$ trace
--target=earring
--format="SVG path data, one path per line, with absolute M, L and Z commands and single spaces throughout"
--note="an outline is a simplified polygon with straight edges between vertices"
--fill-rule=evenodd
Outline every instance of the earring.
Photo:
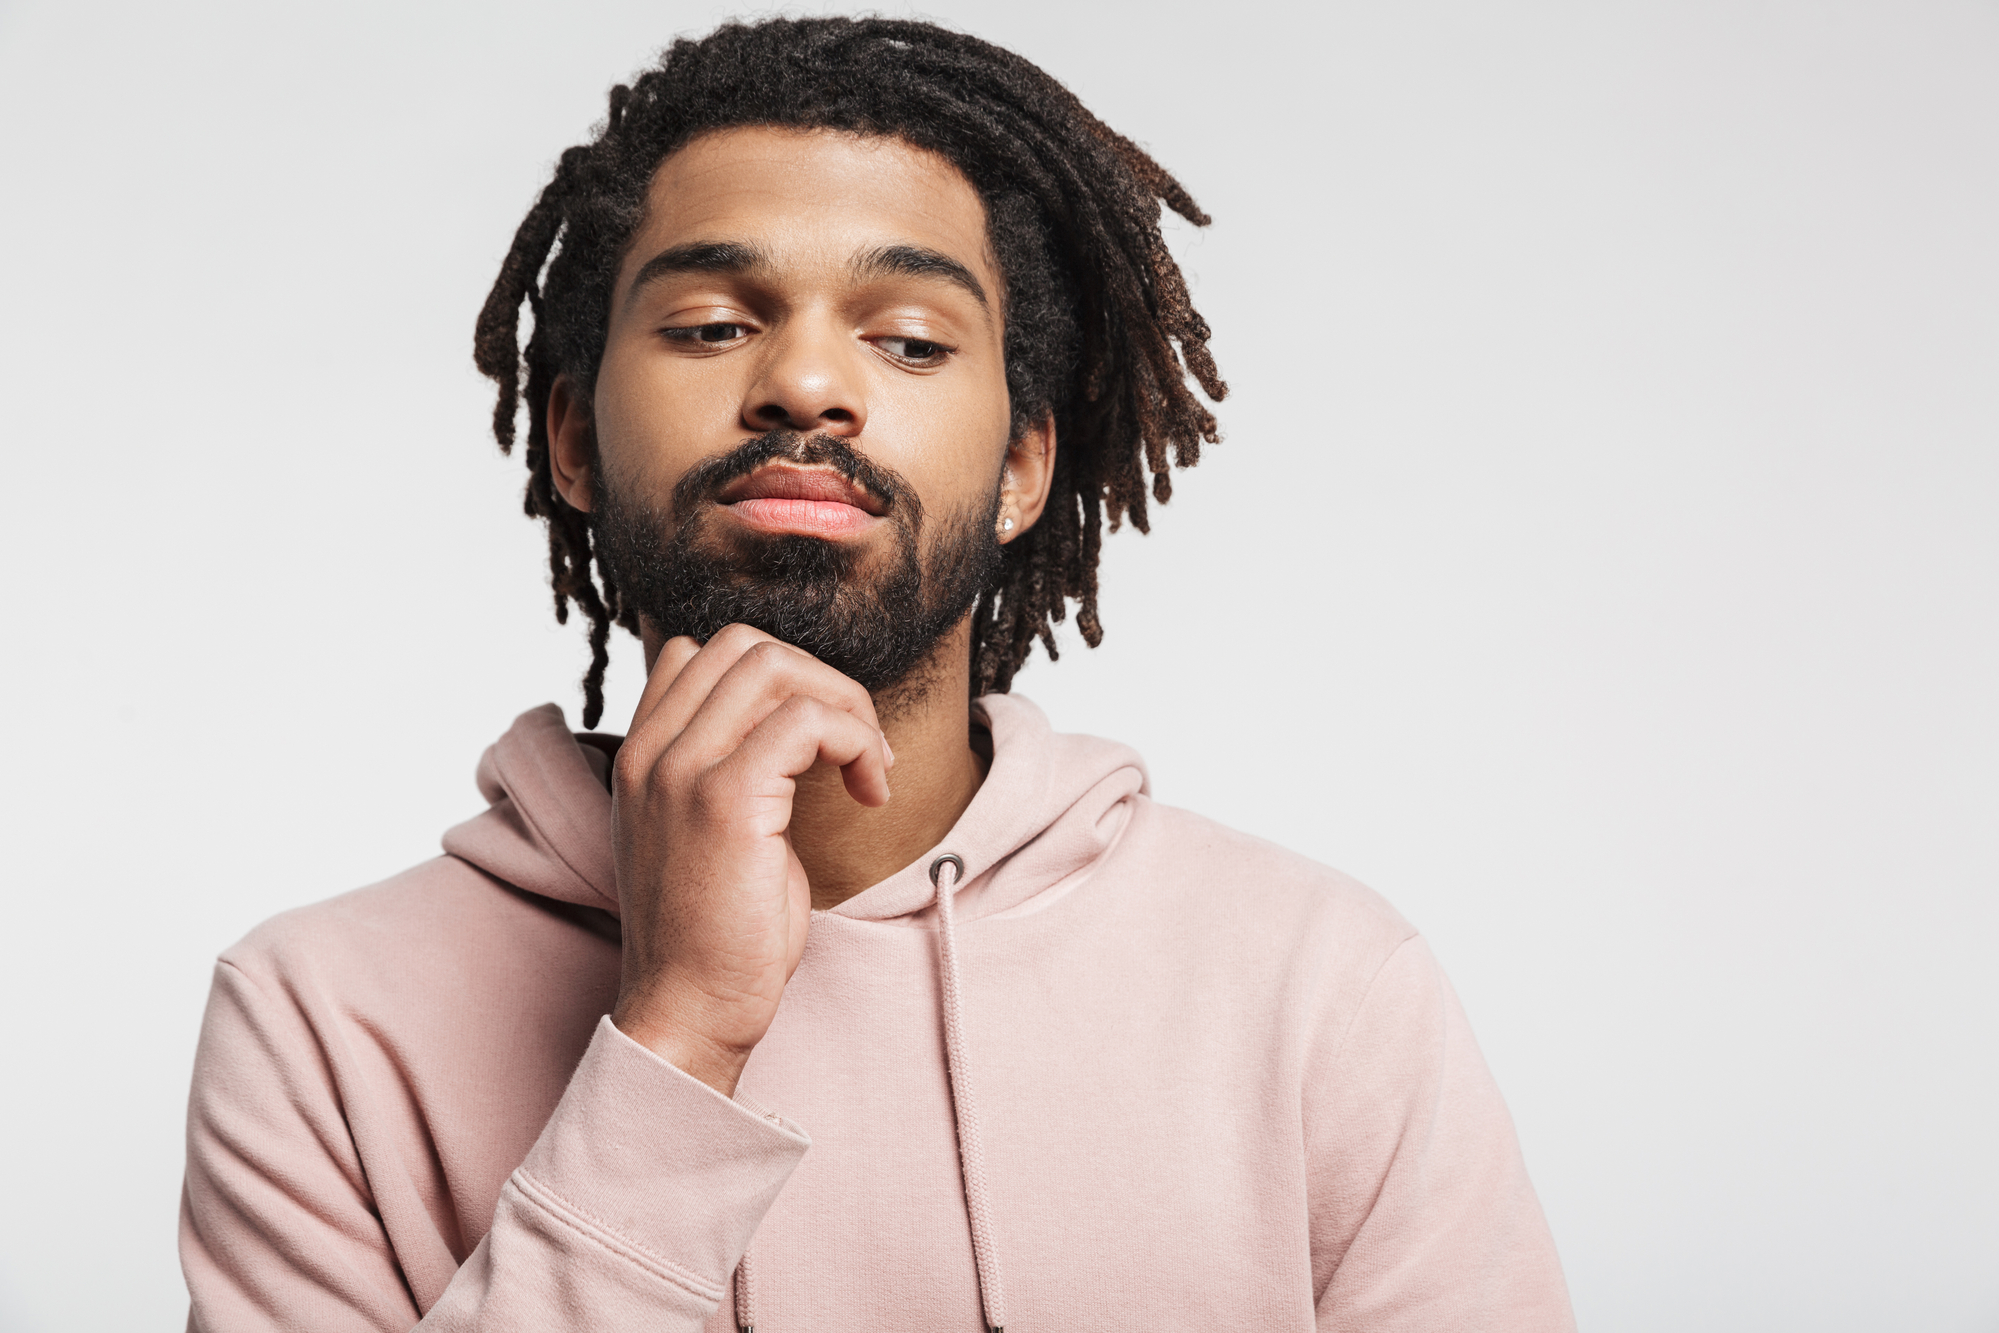
M 1011 532 L 1015 526 L 1015 522 L 1010 516 L 1002 520 L 1001 528 L 1002 532 Z

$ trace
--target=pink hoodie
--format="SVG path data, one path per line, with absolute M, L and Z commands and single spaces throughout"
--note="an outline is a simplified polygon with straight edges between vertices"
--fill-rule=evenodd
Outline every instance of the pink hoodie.
M 194 1072 L 181 1240 L 195 1328 L 209 1330 L 734 1330 L 1171 1329 L 1560 1330 L 1574 1327 L 1558 1263 L 1503 1106 L 1456 1001 L 1422 939 L 1376 895 L 1333 871 L 1149 798 L 1141 759 L 1125 746 L 1052 732 L 1040 711 L 1016 696 L 981 700 L 996 752 L 988 781 L 934 853 L 813 921 L 803 960 L 733 1102 L 660 1060 L 609 1024 L 620 971 L 606 758 L 547 706 L 523 714 L 480 763 L 489 810 L 445 834 L 445 855 L 380 885 L 274 918 L 220 960 Z

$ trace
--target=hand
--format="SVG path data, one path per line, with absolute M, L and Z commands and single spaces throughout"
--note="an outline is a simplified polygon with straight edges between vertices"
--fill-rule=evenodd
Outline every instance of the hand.
M 796 777 L 820 762 L 840 768 L 847 793 L 862 804 L 879 807 L 889 799 L 887 771 L 893 760 L 867 692 L 856 682 L 800 650 L 740 623 L 725 628 L 702 647 L 689 637 L 672 638 L 661 650 L 613 768 L 613 824 L 624 942 L 621 990 L 612 1019 L 623 1032 L 729 1097 L 750 1052 L 765 1033 L 803 950 L 810 916 L 810 885 L 788 838 Z

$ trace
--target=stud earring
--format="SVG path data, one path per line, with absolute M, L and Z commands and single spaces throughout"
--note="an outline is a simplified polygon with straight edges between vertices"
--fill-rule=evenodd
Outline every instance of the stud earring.
M 1015 521 L 1010 517 L 1002 519 L 1001 528 L 1002 532 L 1011 532 L 1015 525 Z

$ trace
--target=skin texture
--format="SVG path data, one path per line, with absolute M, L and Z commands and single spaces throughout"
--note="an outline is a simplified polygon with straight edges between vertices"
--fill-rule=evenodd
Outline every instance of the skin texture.
M 699 137 L 661 163 L 650 188 L 647 216 L 620 267 L 601 370 L 589 402 L 559 380 L 548 407 L 555 482 L 565 501 L 587 511 L 600 475 L 669 514 L 674 485 L 691 467 L 773 427 L 838 436 L 909 481 L 928 515 L 952 515 L 984 502 L 1001 480 L 1001 541 L 1017 540 L 1042 514 L 1056 446 L 1051 422 L 1011 440 L 1003 358 L 1003 283 L 988 243 L 984 206 L 968 180 L 946 160 L 895 140 L 758 126 Z M 891 708 L 816 658 L 746 626 L 732 626 L 702 645 L 643 626 L 649 679 L 613 769 L 614 828 L 625 941 L 621 994 L 612 1018 L 626 1033 L 727 1096 L 769 1024 L 803 949 L 812 908 L 834 906 L 906 865 L 947 834 L 980 786 L 985 765 L 970 743 L 968 617 L 944 635 Z M 700 245 L 743 246 L 758 262 L 722 270 L 673 267 L 635 282 L 658 256 Z M 859 550 L 863 578 L 892 554 L 886 520 L 851 521 L 834 538 Z M 726 509 L 709 517 L 723 550 L 754 521 Z M 867 263 L 896 247 L 950 261 L 944 265 Z

